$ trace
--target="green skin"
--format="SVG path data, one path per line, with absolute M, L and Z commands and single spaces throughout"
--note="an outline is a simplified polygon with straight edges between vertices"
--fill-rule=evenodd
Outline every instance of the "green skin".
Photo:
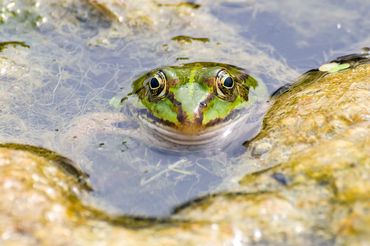
M 249 90 L 257 88 L 257 81 L 246 73 L 246 71 L 238 67 L 226 64 L 198 62 L 199 63 L 191 63 L 180 66 L 170 66 L 154 70 L 138 78 L 133 84 L 133 94 L 137 95 L 139 99 L 139 108 L 144 108 L 141 112 L 145 112 L 145 116 L 153 123 L 168 127 L 182 133 L 191 135 L 198 134 L 205 130 L 216 126 L 222 123 L 233 119 L 233 113 L 249 106 Z

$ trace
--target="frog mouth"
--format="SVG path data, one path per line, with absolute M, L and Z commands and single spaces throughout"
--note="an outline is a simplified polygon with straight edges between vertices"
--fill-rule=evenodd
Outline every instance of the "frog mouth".
M 189 150 L 204 149 L 224 146 L 234 139 L 230 135 L 235 133 L 235 131 L 243 122 L 247 121 L 249 114 L 244 111 L 246 110 L 237 110 L 228 117 L 218 122 L 214 122 L 208 126 L 207 125 L 200 130 L 191 131 L 191 130 L 184 131 L 173 127 L 173 123 L 164 123 L 153 117 L 149 117 L 145 114 L 138 112 L 137 115 L 142 126 L 147 133 L 146 137 L 149 143 L 154 144 L 159 148 L 177 150 L 183 150 L 184 148 Z
M 222 119 L 218 119 L 200 127 L 196 124 L 190 124 L 186 127 L 189 129 L 193 128 L 196 130 L 189 130 L 179 129 L 174 123 L 156 118 L 145 108 L 136 108 L 134 103 L 129 102 L 122 108 L 123 112 L 131 117 L 136 118 L 142 129 L 142 134 L 139 138 L 150 146 L 158 149 L 167 150 L 178 152 L 187 151 L 193 151 L 209 149 L 219 149 L 224 147 L 229 144 L 238 142 L 242 143 L 255 135 L 250 136 L 249 130 L 260 128 L 260 121 L 255 121 L 254 118 L 258 118 L 262 111 L 259 103 L 255 103 L 252 107 L 237 109 L 232 112 L 229 116 Z

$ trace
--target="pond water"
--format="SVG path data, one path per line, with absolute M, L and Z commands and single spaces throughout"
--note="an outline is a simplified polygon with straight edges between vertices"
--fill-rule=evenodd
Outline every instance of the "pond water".
M 245 151 L 242 143 L 252 137 L 258 129 L 258 124 L 246 129 L 244 135 L 227 148 L 211 151 L 169 153 L 153 149 L 125 130 L 136 128 L 124 124 L 126 117 L 108 102 L 113 98 L 119 98 L 131 91 L 131 82 L 138 76 L 156 67 L 199 61 L 221 62 L 236 65 L 244 68 L 266 86 L 270 94 L 283 85 L 294 81 L 298 75 L 340 55 L 357 52 L 370 43 L 370 1 L 323 1 L 315 0 L 303 2 L 292 1 L 210 0 L 185 2 L 140 0 L 117 8 L 124 14 L 123 22 L 119 23 L 105 16 L 86 1 L 59 1 L 5 0 L 0 2 L 0 42 L 21 41 L 30 46 L 8 45 L 0 52 L 0 86 L 1 100 L 0 141 L 23 143 L 42 146 L 56 151 L 70 158 L 89 175 L 93 190 L 87 200 L 112 213 L 151 216 L 168 216 L 174 207 L 195 197 L 226 188 L 234 183 L 239 174 L 254 170 L 254 161 L 239 158 Z M 263 115 L 260 111 L 253 121 L 260 122 Z M 198 39 L 184 39 L 179 36 L 188 36 Z

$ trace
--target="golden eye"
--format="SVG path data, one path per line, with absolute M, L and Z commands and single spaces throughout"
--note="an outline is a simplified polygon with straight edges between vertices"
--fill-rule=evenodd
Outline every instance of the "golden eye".
M 233 91 L 235 84 L 234 80 L 232 77 L 226 70 L 222 69 L 217 73 L 215 81 L 216 83 L 216 92 L 218 96 L 222 99 L 229 100 L 233 100 L 234 96 L 234 89 Z
M 148 79 L 147 83 L 149 88 L 150 94 L 154 97 L 159 98 L 163 98 L 161 97 L 165 96 L 166 92 L 167 83 L 165 74 L 160 70 L 150 78 Z

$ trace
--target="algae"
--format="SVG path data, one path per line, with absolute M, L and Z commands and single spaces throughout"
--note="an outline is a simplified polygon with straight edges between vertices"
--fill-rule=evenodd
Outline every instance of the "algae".
M 24 42 L 20 41 L 6 41 L 4 42 L 0 42 L 0 52 L 1 52 L 6 48 L 8 47 L 6 46 L 11 46 L 15 47 L 18 46 L 26 48 L 30 48 L 31 47 Z

